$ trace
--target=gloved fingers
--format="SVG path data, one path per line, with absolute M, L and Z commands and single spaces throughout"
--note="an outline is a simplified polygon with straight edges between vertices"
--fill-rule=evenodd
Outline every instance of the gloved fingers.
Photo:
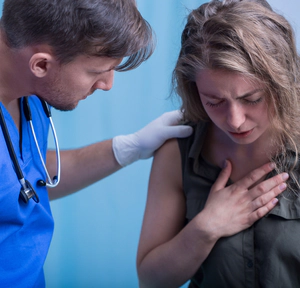
M 183 125 L 178 125 L 174 126 L 167 127 L 163 130 L 163 134 L 165 139 L 174 138 L 184 138 L 190 136 L 193 132 L 193 128 L 189 126 Z
M 173 110 L 175 111 L 166 112 L 160 117 L 159 117 L 164 125 L 175 125 L 177 124 L 182 120 L 183 116 L 182 112 L 179 110 Z

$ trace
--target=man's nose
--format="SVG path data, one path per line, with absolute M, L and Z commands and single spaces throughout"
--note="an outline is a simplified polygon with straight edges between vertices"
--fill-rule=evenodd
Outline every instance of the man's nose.
M 105 72 L 105 75 L 101 75 L 101 79 L 100 79 L 94 84 L 93 88 L 96 89 L 100 89 L 106 91 L 110 90 L 111 89 L 113 85 L 114 75 L 114 70 L 109 71 Z

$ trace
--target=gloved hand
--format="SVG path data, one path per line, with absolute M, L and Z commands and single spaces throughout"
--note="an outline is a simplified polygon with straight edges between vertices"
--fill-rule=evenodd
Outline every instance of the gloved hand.
M 177 125 L 182 117 L 182 113 L 178 110 L 167 112 L 162 115 L 134 134 L 124 135 L 117 136 L 113 138 L 112 146 L 115 157 L 119 164 L 123 167 L 130 164 L 139 159 L 146 159 L 153 156 L 154 151 L 160 147 L 168 138 L 183 138 L 191 135 L 193 130 L 192 127 L 183 125 Z

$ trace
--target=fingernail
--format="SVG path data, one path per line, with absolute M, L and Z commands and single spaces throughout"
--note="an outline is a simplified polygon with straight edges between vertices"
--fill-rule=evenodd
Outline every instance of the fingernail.
M 273 204 L 275 205 L 278 201 L 277 197 L 276 199 L 275 197 L 272 201 Z
M 270 168 L 274 169 L 276 166 L 277 165 L 273 162 L 271 163 L 270 164 Z
M 226 168 L 228 164 L 227 160 L 224 160 L 223 164 L 223 168 Z
M 286 183 L 281 183 L 283 184 L 280 184 L 279 188 L 281 189 L 279 190 L 283 190 L 282 191 L 286 189 L 287 185 Z
M 287 180 L 289 178 L 289 174 L 287 173 L 283 173 L 282 175 L 282 179 L 285 180 Z

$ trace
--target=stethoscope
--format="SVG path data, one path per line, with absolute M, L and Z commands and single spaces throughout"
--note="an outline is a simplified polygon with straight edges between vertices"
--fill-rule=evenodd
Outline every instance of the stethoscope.
M 47 177 L 46 181 L 42 180 L 38 180 L 37 183 L 40 186 L 45 186 L 53 188 L 57 186 L 60 180 L 61 167 L 60 162 L 60 154 L 58 142 L 56 133 L 54 125 L 52 120 L 51 113 L 50 109 L 48 105 L 45 101 L 40 99 L 44 111 L 49 120 L 52 132 L 54 139 L 56 150 L 57 171 L 57 175 L 51 179 L 47 169 L 39 147 L 36 136 L 32 121 L 31 111 L 29 106 L 28 97 L 23 97 L 23 111 L 27 122 L 29 122 L 34 141 L 38 151 L 41 162 L 45 171 Z M 17 159 L 15 151 L 13 147 L 12 143 L 2 111 L 1 105 L 0 108 L 0 123 L 6 143 L 10 156 L 12 162 L 19 181 L 21 185 L 20 197 L 23 202 L 27 203 L 31 198 L 37 203 L 39 202 L 39 198 L 37 194 L 29 181 L 25 179 Z

